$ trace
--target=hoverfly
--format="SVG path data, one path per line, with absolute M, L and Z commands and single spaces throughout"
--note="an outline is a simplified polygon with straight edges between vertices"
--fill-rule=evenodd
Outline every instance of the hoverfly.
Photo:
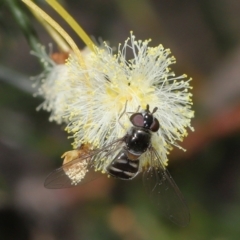
M 67 173 L 67 169 L 76 168 L 87 167 L 89 171 L 92 169 L 96 169 L 96 163 L 102 159 L 111 159 L 110 163 L 106 166 L 105 172 L 112 177 L 124 180 L 130 180 L 136 177 L 142 171 L 144 185 L 153 203 L 161 211 L 173 222 L 182 226 L 186 226 L 189 222 L 190 217 L 188 208 L 180 191 L 170 174 L 164 165 L 159 155 L 152 145 L 151 140 L 152 134 L 156 133 L 160 128 L 160 124 L 157 118 L 154 117 L 154 113 L 158 110 L 155 107 L 151 113 L 149 109 L 149 105 L 147 105 L 145 110 L 141 112 L 136 112 L 131 115 L 129 119 L 132 124 L 132 126 L 123 137 L 100 149 L 95 150 L 91 150 L 84 144 L 74 155 L 73 160 L 66 163 L 61 167 L 52 172 L 45 181 L 45 188 L 65 188 L 75 186 L 94 179 L 97 173 L 94 170 L 92 174 L 87 172 L 82 181 L 73 184 L 72 180 Z M 141 167 L 141 156 L 143 155 L 151 160 L 147 167 Z M 84 162 L 88 164 L 80 165 Z

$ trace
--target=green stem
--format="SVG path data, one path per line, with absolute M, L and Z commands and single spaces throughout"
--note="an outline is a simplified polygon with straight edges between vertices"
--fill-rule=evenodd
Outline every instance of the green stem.
M 27 40 L 29 45 L 30 45 L 31 49 L 38 53 L 40 49 L 39 46 L 40 43 L 38 38 L 36 32 L 32 26 L 31 20 L 29 19 L 26 7 L 24 5 L 21 1 L 17 0 L 3 0 L 11 12 L 16 21 Z

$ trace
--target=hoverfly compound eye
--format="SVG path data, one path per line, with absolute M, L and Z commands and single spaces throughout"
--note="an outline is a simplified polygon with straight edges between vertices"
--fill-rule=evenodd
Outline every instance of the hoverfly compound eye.
M 157 110 L 158 108 L 156 107 L 154 108 L 152 114 L 149 110 L 149 105 L 147 105 L 146 108 L 146 110 L 140 113 L 141 112 L 137 112 L 131 115 L 130 118 L 131 123 L 136 127 L 141 127 L 145 129 L 147 129 L 153 132 L 157 132 L 158 131 L 160 126 L 159 123 L 158 119 L 156 119 L 153 115 Z
M 144 119 L 142 114 L 140 113 L 136 113 L 132 115 L 131 114 L 130 120 L 133 125 L 139 127 L 143 127 L 144 125 Z
M 153 132 L 157 132 L 159 129 L 159 123 L 158 119 L 154 118 L 153 122 L 150 127 L 150 130 Z

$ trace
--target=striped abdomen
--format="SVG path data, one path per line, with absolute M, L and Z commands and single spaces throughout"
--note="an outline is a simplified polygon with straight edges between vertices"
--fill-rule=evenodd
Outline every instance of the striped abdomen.
M 129 159 L 127 154 L 127 150 L 125 149 L 124 149 L 119 152 L 119 153 L 107 168 L 106 171 L 107 169 L 108 174 L 114 177 L 125 180 L 129 180 L 133 178 L 137 175 L 139 168 L 139 161 L 138 159 L 132 160 Z

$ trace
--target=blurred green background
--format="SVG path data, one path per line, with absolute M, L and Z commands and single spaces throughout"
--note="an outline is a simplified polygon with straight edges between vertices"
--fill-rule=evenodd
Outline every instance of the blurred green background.
M 34 19 L 20 0 L 0 0 L 0 239 L 35 240 L 143 240 L 171 239 L 182 240 L 201 240 L 210 239 L 217 240 L 240 239 L 240 79 L 240 1 L 228 0 L 137 0 L 82 0 L 60 1 L 83 27 L 89 35 L 109 41 L 112 46 L 116 46 L 127 38 L 131 29 L 138 39 L 152 39 L 151 47 L 162 43 L 165 48 L 170 48 L 178 63 L 172 67 L 178 76 L 185 72 L 193 78 L 194 109 L 196 114 L 193 124 L 195 131 L 188 136 L 182 145 L 188 151 L 175 150 L 170 154 L 169 170 L 187 200 L 191 215 L 191 223 L 185 228 L 174 225 L 159 214 L 151 204 L 144 191 L 141 176 L 130 182 L 124 182 L 103 177 L 77 188 L 61 190 L 48 190 L 43 187 L 44 179 L 49 172 L 61 165 L 60 154 L 72 148 L 63 127 L 48 121 L 49 113 L 35 110 L 43 99 L 33 97 L 34 90 L 30 78 L 42 72 L 42 68 L 37 58 L 29 54 L 30 50 L 19 20 L 24 17 L 29 20 L 29 27 L 35 30 L 41 43 L 47 45 L 53 41 L 39 23 Z M 43 1 L 35 1 L 68 31 L 81 49 L 84 45 L 62 19 Z

